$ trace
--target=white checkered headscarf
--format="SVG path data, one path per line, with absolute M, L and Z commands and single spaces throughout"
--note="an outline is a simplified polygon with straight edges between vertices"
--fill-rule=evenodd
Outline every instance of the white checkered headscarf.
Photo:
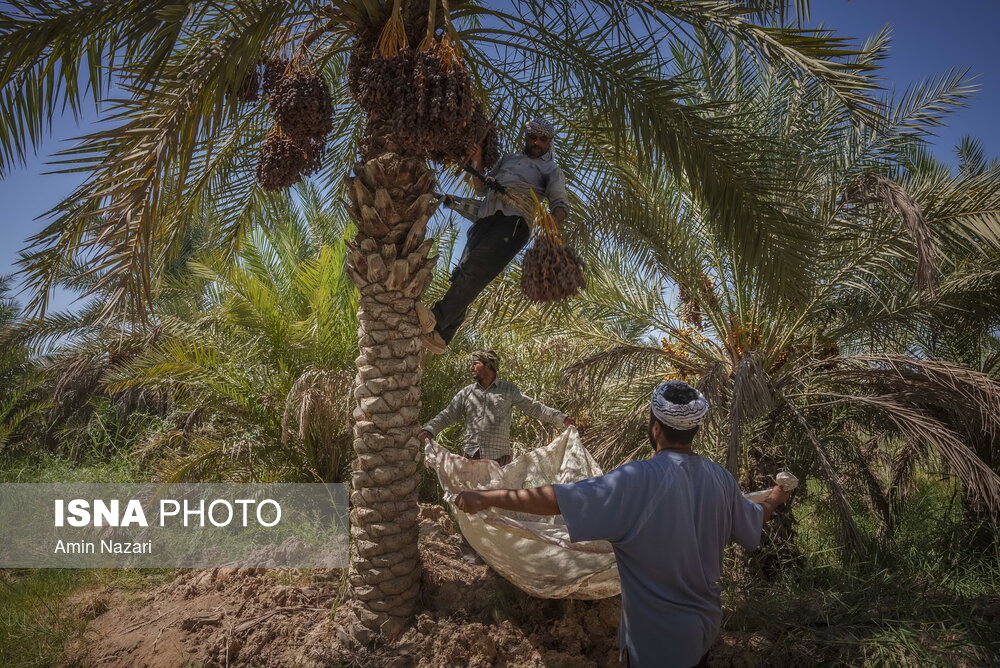
M 709 404 L 703 395 L 698 391 L 682 381 L 673 380 L 661 383 L 653 390 L 651 401 L 651 406 L 654 416 L 661 422 L 672 428 L 680 430 L 690 430 L 702 424 L 706 419 L 709 409 Z M 687 404 L 675 404 L 666 399 L 664 395 L 667 390 L 681 387 L 692 390 L 698 396 Z
M 525 135 L 536 134 L 544 135 L 550 139 L 554 137 L 556 133 L 555 129 L 552 123 L 546 119 L 541 117 L 537 117 L 526 122 L 524 126 L 524 131 Z

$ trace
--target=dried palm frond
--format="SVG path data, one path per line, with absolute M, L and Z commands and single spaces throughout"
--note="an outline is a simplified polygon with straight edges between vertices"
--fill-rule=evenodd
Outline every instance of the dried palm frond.
M 927 451 L 926 444 L 912 441 L 906 441 L 903 446 L 896 454 L 889 468 L 890 479 L 889 500 L 891 506 L 897 513 L 901 510 L 905 497 L 914 490 L 914 471 L 919 461 L 927 458 Z
M 890 423 L 907 441 L 917 444 L 923 449 L 935 452 L 947 466 L 964 485 L 969 499 L 983 510 L 996 517 L 1000 516 L 1000 475 L 988 467 L 974 451 L 966 444 L 957 433 L 925 410 L 917 409 L 891 396 L 875 396 L 871 397 L 851 397 L 844 400 L 875 408 L 883 421 Z
M 842 439 L 838 439 L 838 450 L 841 454 L 845 477 L 854 482 L 853 488 L 863 495 L 871 511 L 878 517 L 883 531 L 890 531 L 894 523 L 893 507 L 886 487 L 879 474 L 890 469 L 893 462 L 886 456 L 888 439 L 883 435 L 873 437 L 862 443 L 861 439 L 865 429 L 859 425 L 854 425 L 854 430 L 845 424 L 836 429 L 841 432 Z M 860 429 L 861 433 L 853 433 L 855 429 Z
M 702 367 L 700 378 L 696 384 L 697 389 L 703 394 L 715 410 L 710 412 L 710 420 L 716 418 L 719 414 L 718 409 L 727 406 L 730 398 L 729 377 L 729 370 L 725 363 L 719 360 Z
M 1000 436 L 1000 384 L 988 375 L 950 362 L 935 360 L 925 360 L 889 354 L 876 355 L 851 355 L 849 364 L 844 365 L 831 376 L 842 382 L 867 385 L 880 394 L 891 395 L 896 400 L 910 405 L 932 409 L 940 416 L 948 415 L 947 421 L 960 429 L 973 428 L 990 437 Z
M 843 196 L 845 202 L 856 205 L 879 204 L 889 207 L 899 215 L 916 249 L 917 259 L 916 285 L 919 290 L 933 290 L 937 285 L 939 274 L 936 255 L 929 227 L 920 205 L 898 184 L 883 176 L 875 174 L 865 174 L 846 190 Z
M 840 522 L 842 539 L 856 555 L 861 555 L 865 554 L 865 547 L 859 530 L 853 518 L 845 487 L 839 476 L 830 463 L 829 458 L 814 429 L 797 408 L 788 403 L 790 410 L 804 431 L 812 447 L 821 470 L 824 481 L 829 489 L 833 507 Z
M 310 369 L 301 374 L 296 380 L 286 398 L 282 421 L 282 443 L 287 445 L 291 439 L 296 439 L 304 449 L 309 462 L 323 481 L 337 481 L 351 453 L 349 397 L 353 379 L 349 373 L 316 369 Z
M 764 371 L 757 353 L 747 352 L 740 359 L 734 374 L 729 420 L 729 431 L 727 449 L 727 468 L 734 476 L 738 476 L 741 456 L 741 433 L 749 421 L 765 414 L 773 406 L 773 395 L 767 375 Z

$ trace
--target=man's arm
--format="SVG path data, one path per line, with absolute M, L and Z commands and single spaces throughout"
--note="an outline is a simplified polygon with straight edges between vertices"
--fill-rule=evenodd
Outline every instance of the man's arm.
M 763 514 L 762 525 L 766 523 L 770 519 L 774 512 L 778 507 L 786 502 L 790 495 L 790 493 L 786 491 L 779 485 L 775 485 L 770 492 L 758 505 L 762 506 L 764 510 Z
M 454 503 L 465 512 L 474 513 L 489 507 L 493 507 L 541 515 L 562 514 L 571 541 L 601 540 L 620 541 L 629 533 L 637 514 L 635 498 L 628 495 L 626 490 L 635 489 L 641 482 L 642 470 L 637 466 L 627 464 L 606 474 L 573 483 L 549 485 L 523 490 L 496 490 L 461 492 Z M 644 498 L 639 505 L 647 503 Z
M 455 504 L 466 513 L 475 513 L 490 507 L 495 507 L 503 509 L 540 515 L 556 515 L 561 513 L 554 489 L 550 484 L 545 486 L 528 489 L 511 489 L 461 492 L 456 499 Z
M 482 165 L 482 148 L 476 145 L 470 152 L 468 162 L 478 173 L 483 174 Z M 475 193 L 479 196 L 487 195 L 487 189 L 485 184 L 482 179 L 472 176 L 472 182 Z M 496 173 L 506 156 L 502 155 L 497 162 L 486 176 L 491 176 Z
M 464 389 L 458 392 L 444 409 L 424 426 L 418 435 L 423 442 L 427 442 L 441 431 L 459 420 L 463 416 L 464 410 Z
M 732 498 L 732 526 L 730 539 L 750 550 L 756 549 L 760 542 L 764 525 L 772 516 L 776 508 L 786 501 L 789 494 L 779 486 L 772 488 L 764 499 L 759 502 L 751 501 L 742 494 L 735 480 L 730 475 L 730 486 Z
M 561 169 L 557 165 L 551 175 L 546 186 L 546 196 L 549 201 L 551 214 L 553 215 L 557 224 L 561 224 L 567 217 L 569 208 L 568 201 L 568 195 L 565 186 L 565 177 Z
M 470 151 L 468 162 L 476 171 L 481 173 L 482 155 L 482 150 L 480 146 L 476 145 Z M 481 195 L 485 194 L 485 185 L 483 181 L 477 177 L 472 176 L 472 181 L 474 189 L 477 195 Z
M 560 425 L 566 427 L 575 425 L 575 421 L 561 412 L 545 405 L 531 397 L 524 394 L 518 389 L 515 388 L 515 396 L 513 401 L 513 405 L 520 409 L 526 414 L 541 421 L 556 425 Z

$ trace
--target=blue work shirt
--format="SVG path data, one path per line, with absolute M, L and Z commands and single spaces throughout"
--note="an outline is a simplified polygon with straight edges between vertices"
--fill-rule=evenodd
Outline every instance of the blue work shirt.
M 572 541 L 603 539 L 612 542 L 621 581 L 621 616 L 618 639 L 620 649 L 627 649 L 631 668 L 665 666 L 694 667 L 716 639 L 721 623 L 720 579 L 724 546 L 732 540 L 750 549 L 758 547 L 762 531 L 763 507 L 744 498 L 734 478 L 725 468 L 698 455 L 664 451 L 649 459 L 628 463 L 604 475 L 574 483 L 553 486 Z

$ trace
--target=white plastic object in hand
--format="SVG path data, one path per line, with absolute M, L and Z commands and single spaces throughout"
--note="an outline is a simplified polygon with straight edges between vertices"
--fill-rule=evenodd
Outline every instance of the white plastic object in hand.
M 786 491 L 790 492 L 798 487 L 798 479 L 790 472 L 783 471 L 776 474 L 776 484 Z M 767 497 L 771 490 L 771 488 L 749 493 L 744 495 L 749 501 L 759 503 Z

